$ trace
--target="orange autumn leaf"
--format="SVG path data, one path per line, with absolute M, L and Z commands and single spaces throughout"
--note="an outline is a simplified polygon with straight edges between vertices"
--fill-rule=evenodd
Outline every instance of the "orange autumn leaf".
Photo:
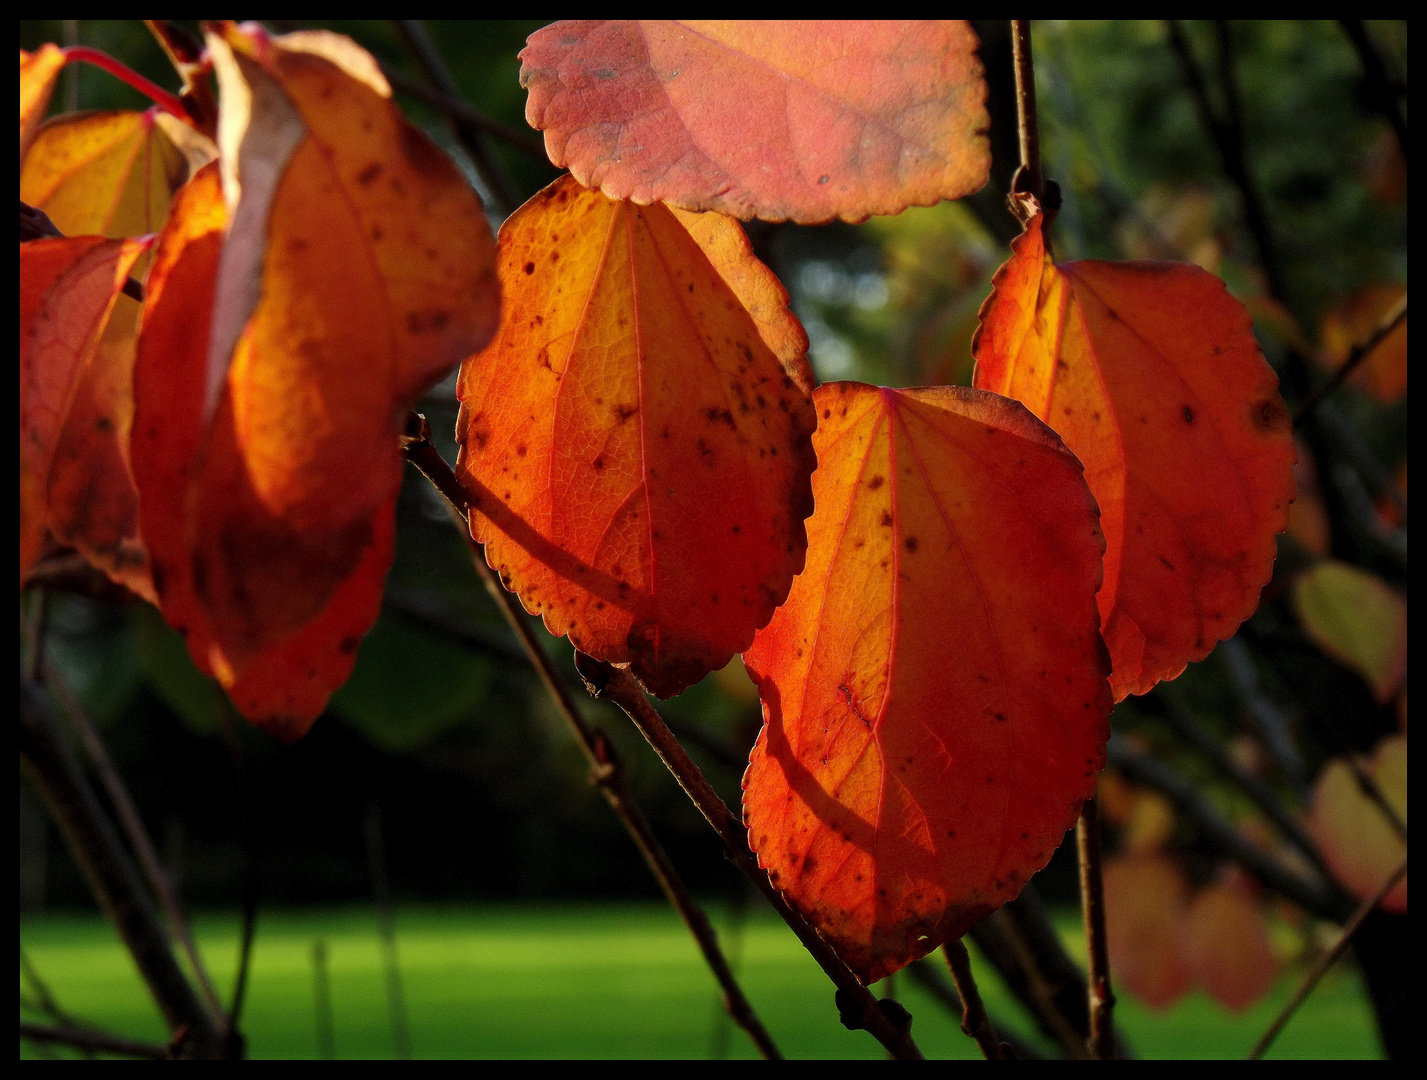
M 1108 952 L 1116 988 L 1123 988 L 1155 1011 L 1166 1009 L 1180 998 L 1190 987 L 1192 976 L 1185 959 L 1183 942 L 1188 886 L 1178 865 L 1165 855 L 1141 853 L 1111 858 L 1104 863 L 1103 878 Z
M 1324 559 L 1293 582 L 1293 605 L 1308 636 L 1326 653 L 1360 674 L 1372 689 L 1380 704 L 1390 701 L 1406 678 L 1408 654 L 1407 602 L 1404 596 L 1377 576 L 1343 561 Z
M 1095 602 L 1103 545 L 1096 509 L 1077 462 L 1053 433 L 1014 402 L 967 388 L 893 390 L 834 382 L 816 390 L 818 464 L 806 570 L 744 658 L 763 698 L 765 723 L 744 778 L 744 811 L 751 846 L 774 882 L 866 983 L 874 982 L 951 939 L 1016 895 L 1061 842 L 1104 765 L 1111 700 Z
M 53 43 L 46 43 L 33 53 L 20 49 L 20 78 L 19 153 L 22 161 L 43 120 L 50 103 L 57 78 L 65 63 L 64 52 Z
M 1315 785 L 1312 803 L 1311 828 L 1335 877 L 1355 896 L 1364 900 L 1374 895 L 1407 856 L 1407 845 L 1377 803 L 1364 793 L 1348 762 L 1331 758 Z M 1403 825 L 1407 823 L 1407 738 L 1405 734 L 1390 736 L 1381 741 L 1365 768 Z M 1407 883 L 1404 878 L 1380 904 L 1385 911 L 1407 912 Z
M 1252 883 L 1236 878 L 1208 885 L 1196 894 L 1186 914 L 1183 935 L 1185 961 L 1192 977 L 1218 1002 L 1232 1012 L 1239 1012 L 1258 1001 L 1272 988 L 1278 973 L 1278 963 L 1272 949 L 1266 919 Z
M 996 273 L 974 344 L 977 387 L 1016 398 L 1057 431 L 1085 465 L 1086 479 L 1100 506 L 1107 545 L 1100 609 L 1114 670 L 1110 681 L 1117 701 L 1179 674 L 1189 661 L 1203 658 L 1251 614 L 1272 571 L 1276 534 L 1287 526 L 1295 455 L 1288 414 L 1277 390 L 1277 380 L 1252 335 L 1249 316 L 1218 279 L 1192 264 L 1080 262 L 1057 265 L 1047 255 L 1039 214 L 1012 245 L 1013 257 Z
M 499 309 L 493 243 L 481 204 L 454 164 L 401 116 L 373 59 L 347 39 L 317 31 L 270 39 L 263 31 L 220 24 L 208 32 L 222 93 L 220 167 L 210 166 L 182 190 L 155 257 L 139 350 L 133 456 L 164 617 L 185 631 L 195 661 L 219 680 L 244 714 L 285 739 L 301 736 L 349 674 L 360 638 L 375 620 L 392 551 L 394 505 L 402 475 L 399 435 L 409 408 L 463 356 L 486 344 Z
M 521 84 L 528 89 L 527 122 L 544 133 L 549 159 L 608 196 L 644 204 L 662 201 L 694 211 L 715 210 L 742 218 L 819 223 L 838 218 L 854 222 L 973 193 L 986 182 L 990 164 L 985 86 L 975 35 L 965 21 L 857 22 L 681 21 L 560 21 L 533 33 L 521 55 Z
M 154 233 L 163 225 L 173 193 L 195 171 L 217 154 L 213 143 L 181 121 L 155 108 L 144 112 L 121 111 L 68 114 L 53 118 L 41 128 L 20 168 L 20 200 L 45 211 L 60 232 L 69 235 L 93 234 L 119 237 Z
M 565 177 L 532 198 L 501 227 L 498 252 L 504 315 L 499 336 L 461 369 L 458 475 L 472 499 L 471 530 L 502 580 L 549 629 L 598 659 L 625 664 L 660 697 L 677 693 L 745 648 L 784 597 L 804 555 L 813 426 L 806 336 L 788 309 L 787 292 L 754 256 L 738 222 L 712 213 L 693 220 L 658 204 L 645 208 L 608 199 Z
M 1323 364 L 1332 371 L 1346 362 L 1355 345 L 1368 339 L 1380 324 L 1406 297 L 1406 285 L 1383 284 L 1365 287 L 1350 294 L 1323 315 L 1319 329 Z M 1375 345 L 1349 377 L 1350 381 L 1366 390 L 1386 405 L 1395 402 L 1406 392 L 1408 379 L 1407 327 L 1405 319 Z
M 135 263 L 150 247 L 149 241 L 106 241 L 99 237 L 45 238 L 20 245 L 21 287 L 20 317 L 21 513 L 21 576 L 32 566 L 46 527 L 59 541 L 75 546 L 88 560 L 142 596 L 152 597 L 142 542 L 138 539 L 137 496 L 129 472 L 126 442 L 132 406 L 129 381 L 138 304 L 119 294 Z

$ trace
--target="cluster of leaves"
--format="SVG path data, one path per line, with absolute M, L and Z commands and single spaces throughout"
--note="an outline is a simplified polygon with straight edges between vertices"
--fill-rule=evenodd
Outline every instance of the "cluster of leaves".
M 1059 844 L 1104 767 L 1112 703 L 1179 675 L 1254 612 L 1295 494 L 1291 424 L 1244 308 L 1210 272 L 1186 263 L 1054 262 L 1046 233 L 1054 214 L 1023 198 L 1024 226 L 979 315 L 974 388 L 885 389 L 847 382 L 814 387 L 806 336 L 777 277 L 757 258 L 738 220 L 857 221 L 976 192 L 991 166 L 976 36 L 961 22 L 822 27 L 582 21 L 536 32 L 521 57 L 528 116 L 564 176 L 517 210 L 492 239 L 481 204 L 454 165 L 398 112 L 371 56 L 340 36 L 212 23 L 203 54 L 169 41 L 187 89 L 145 113 L 61 117 L 38 127 L 66 54 L 50 46 L 21 58 L 21 196 L 64 233 L 21 245 L 21 582 L 50 543 L 68 545 L 160 610 L 247 717 L 286 740 L 301 736 L 350 674 L 360 639 L 375 621 L 388 565 L 407 411 L 459 362 L 458 473 L 491 567 L 550 630 L 671 697 L 742 652 L 762 698 L 765 720 L 743 785 L 750 844 L 770 878 L 869 983 L 956 937 L 1018 892 Z M 1203 926 L 1180 971 L 1250 902 L 1235 882 L 1195 899 Z M 1181 901 L 1162 855 L 1138 851 L 1131 879 Z M 1332 581 L 1304 580 L 1304 612 L 1333 607 Z M 1364 660 L 1386 687 L 1406 664 L 1403 658 Z M 132 273 L 143 279 L 143 307 L 125 291 Z M 1226 983 L 1207 964 L 1194 969 L 1211 988 Z M 1387 871 L 1360 868 L 1369 894 Z

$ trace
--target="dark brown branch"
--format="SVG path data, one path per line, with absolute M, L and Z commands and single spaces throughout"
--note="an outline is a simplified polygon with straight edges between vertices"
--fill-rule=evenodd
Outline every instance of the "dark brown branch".
M 229 699 L 224 697 L 219 716 L 222 735 L 233 766 L 239 817 L 238 828 L 244 858 L 242 906 L 240 932 L 239 960 L 228 1016 L 227 1037 L 230 1042 L 229 1055 L 236 1058 L 244 1057 L 244 1041 L 237 1029 L 245 999 L 250 969 L 260 891 L 260 867 L 250 805 L 250 797 L 241 745 L 238 739 L 235 721 L 237 714 Z
M 970 959 L 965 946 L 960 939 L 945 943 L 942 950 L 957 993 L 962 1003 L 961 1028 L 965 1034 L 975 1039 L 986 1060 L 1006 1060 L 1008 1056 L 985 1009 L 971 970 Z
M 1396 329 L 1407 318 L 1407 296 L 1405 295 L 1386 314 L 1368 337 L 1354 345 L 1344 362 L 1334 371 L 1330 378 L 1313 393 L 1294 417 L 1294 428 L 1299 427 L 1317 408 L 1324 398 L 1336 390 L 1361 364 L 1378 344 Z
M 47 1044 L 67 1045 L 91 1052 L 105 1052 L 127 1057 L 160 1060 L 168 1059 L 170 1055 L 168 1048 L 154 1044 L 144 1043 L 88 1028 L 74 1025 L 45 1026 L 21 1021 L 19 1025 L 19 1038 Z
M 1398 141 L 1405 163 L 1408 157 L 1407 122 L 1401 106 L 1408 88 L 1390 71 L 1386 60 L 1363 20 L 1340 20 L 1345 33 L 1358 54 L 1364 73 L 1363 94 L 1364 103 L 1384 117 L 1392 127 Z
M 161 922 L 113 828 L 79 768 L 61 740 L 43 692 L 33 683 L 21 682 L 20 749 L 23 764 L 48 805 L 52 815 L 100 905 L 124 941 L 171 1030 L 185 1033 L 178 1055 L 206 1058 L 220 1057 L 221 1042 L 217 1028 L 175 960 Z
M 1089 1022 L 1089 1045 L 1093 1058 L 1107 1060 L 1114 1057 L 1113 1010 L 1115 1000 L 1111 989 L 1103 885 L 1100 828 L 1097 800 L 1093 795 L 1083 806 L 1077 825 L 1077 843 L 1079 878 L 1088 961 L 1087 983 Z
M 453 121 L 467 124 L 506 143 L 543 162 L 548 160 L 542 140 L 529 132 L 514 128 L 497 119 L 487 115 L 461 98 L 445 94 L 409 77 L 388 65 L 383 64 L 382 70 L 392 87 L 440 111 Z
M 1291 735 L 1292 717 L 1263 688 L 1247 645 L 1239 637 L 1221 642 L 1216 651 L 1223 661 L 1231 682 L 1244 704 L 1246 715 L 1263 744 L 1301 800 L 1306 799 L 1309 791 L 1305 766 Z
M 1320 879 L 1308 878 L 1291 870 L 1243 836 L 1200 792 L 1196 785 L 1160 759 L 1132 748 L 1118 738 L 1112 738 L 1109 749 L 1110 763 L 1132 781 L 1154 789 L 1167 797 L 1179 812 L 1195 824 L 1206 841 L 1252 874 L 1264 885 L 1321 918 L 1339 921 L 1346 919 L 1353 908 L 1350 900 L 1333 885 Z
M 1373 896 L 1362 902 L 1345 925 L 1333 946 L 1321 956 L 1292 998 L 1283 1008 L 1248 1056 L 1249 1060 L 1259 1060 L 1295 1012 L 1328 970 L 1345 952 L 1361 925 L 1368 917 L 1407 874 L 1407 863 L 1405 859 L 1395 872 L 1387 879 Z
M 1215 27 L 1219 50 L 1218 67 L 1227 116 L 1220 117 L 1211 100 L 1209 90 L 1184 30 L 1177 21 L 1168 20 L 1170 42 L 1203 125 L 1219 155 L 1226 174 L 1239 191 L 1243 206 L 1245 224 L 1254 240 L 1271 294 L 1280 300 L 1284 299 L 1283 281 L 1278 266 L 1277 250 L 1261 195 L 1248 170 L 1242 136 L 1242 122 L 1237 81 L 1233 68 L 1232 34 L 1225 22 Z
M 959 1020 L 963 1014 L 964 1008 L 960 997 L 953 985 L 929 959 L 924 957 L 910 964 L 903 970 L 911 980 L 920 986 Z M 1008 1058 L 1024 1060 L 1042 1060 L 1045 1056 L 1024 1039 L 1012 1032 L 1003 1024 L 993 1020 L 992 1024 Z
M 485 131 L 469 120 L 447 111 L 447 117 L 458 140 L 467 153 L 490 194 L 496 211 L 501 218 L 508 217 L 522 201 L 499 159 L 490 145 Z M 399 37 L 429 82 L 446 98 L 459 100 L 463 97 L 422 20 L 395 20 Z
M 1223 744 L 1186 709 L 1172 690 L 1161 685 L 1153 695 L 1164 707 L 1163 718 L 1178 735 L 1212 763 L 1221 774 L 1235 783 L 1264 813 L 1285 837 L 1314 867 L 1326 880 L 1332 876 L 1316 843 L 1304 827 L 1299 817 L 1281 802 L 1271 787 L 1260 778 L 1244 768 L 1229 755 Z
M 712 787 L 650 703 L 631 673 L 577 652 L 576 665 L 593 695 L 610 699 L 623 710 L 648 741 L 725 844 L 733 863 L 756 885 L 836 985 L 843 1023 L 850 1028 L 865 1027 L 895 1058 L 919 1060 L 923 1057 L 910 1035 L 910 1022 L 898 1023 L 891 1014 L 902 1020 L 905 1011 L 888 1009 L 876 1000 L 807 920 L 787 903 L 781 892 L 770 881 L 747 846 L 744 826 Z
M 55 666 L 51 663 L 45 665 L 45 682 L 59 700 L 87 753 L 150 887 L 166 917 L 173 935 L 184 950 L 214 1017 L 221 1026 L 227 1019 L 205 966 L 193 940 L 186 918 L 176 899 L 159 862 L 157 854 L 134 804 L 98 733 Z
M 1027 193 L 1040 200 L 1043 194 L 1043 181 L 1040 158 L 1030 20 L 1012 20 L 1012 41 L 1016 83 L 1019 144 L 1021 164 L 1012 183 L 1012 194 Z
M 524 617 L 514 597 L 501 587 L 486 561 L 483 547 L 473 539 L 469 530 L 467 497 L 455 476 L 430 439 L 430 430 L 425 418 L 413 413 L 403 443 L 408 460 L 428 479 L 448 503 L 486 589 L 511 626 L 551 698 L 591 765 L 590 781 L 601 791 L 637 846 L 664 893 L 688 927 L 722 989 L 728 1011 L 767 1059 L 781 1059 L 781 1054 L 744 995 L 718 943 L 717 936 L 706 915 L 688 891 L 637 804 L 629 796 L 622 765 L 609 738 L 585 722 L 568 688 Z

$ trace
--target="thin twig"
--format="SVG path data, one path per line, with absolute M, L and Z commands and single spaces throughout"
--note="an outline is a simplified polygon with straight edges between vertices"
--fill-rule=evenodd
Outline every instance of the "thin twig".
M 33 240 L 48 238 L 60 238 L 64 236 L 43 210 L 33 207 L 21 200 L 19 215 L 19 242 L 23 243 Z M 124 294 L 141 303 L 144 299 L 144 292 L 142 284 L 133 278 L 126 278 L 121 290 Z
M 741 989 L 717 941 L 717 935 L 701 906 L 693 899 L 626 786 L 622 764 L 608 736 L 585 722 L 573 697 L 520 610 L 514 597 L 500 586 L 486 560 L 483 547 L 472 538 L 468 523 L 469 509 L 465 493 L 450 468 L 432 442 L 426 418 L 413 413 L 403 443 L 408 459 L 446 500 L 472 554 L 473 561 L 489 594 L 507 619 L 550 696 L 589 761 L 591 782 L 601 791 L 635 843 L 660 886 L 692 934 L 722 990 L 731 1016 L 748 1034 L 765 1058 L 781 1060 L 781 1055 Z
M 1366 919 L 1407 874 L 1407 860 L 1402 863 L 1373 896 L 1362 902 L 1345 925 L 1333 946 L 1320 957 L 1304 981 L 1248 1055 L 1248 1060 L 1260 1059 L 1298 1008 L 1316 986 L 1326 972 L 1345 952 L 1353 937 Z
M 1219 643 L 1216 653 L 1223 661 L 1231 683 L 1243 702 L 1247 718 L 1288 782 L 1301 800 L 1306 799 L 1309 789 L 1305 765 L 1291 736 L 1292 716 L 1264 690 L 1247 644 L 1238 636 Z
M 733 863 L 751 879 L 795 933 L 838 988 L 839 1006 L 845 1026 L 866 1028 L 895 1058 L 919 1060 L 923 1057 L 910 1035 L 910 1019 L 901 1008 L 889 1008 L 876 1000 L 807 920 L 791 906 L 760 867 L 746 843 L 746 828 L 712 787 L 651 704 L 630 672 L 577 652 L 576 665 L 593 695 L 610 699 L 628 715 L 725 844 Z
M 952 983 L 942 974 L 941 969 L 928 958 L 924 957 L 911 963 L 903 970 L 911 980 L 917 984 L 958 1019 L 962 1018 L 964 1007 L 960 997 Z M 1022 1060 L 1042 1060 L 1045 1056 L 1038 1049 L 993 1018 L 992 1025 L 1008 1058 Z
M 365 835 L 370 873 L 377 910 L 389 1011 L 393 1032 L 396 1059 L 407 1060 L 411 1058 L 410 1036 L 405 999 L 400 974 L 400 968 L 389 876 L 386 861 L 381 809 L 379 803 L 373 801 L 369 803 L 365 826 Z
M 1012 20 L 1012 40 L 1016 82 L 1018 127 L 1021 164 L 1012 186 L 1012 193 L 1025 192 L 1039 200 L 1044 192 L 1040 158 L 1030 20 Z
M 1087 977 L 1089 1021 L 1089 1047 L 1095 1059 L 1106 1060 L 1114 1057 L 1113 1010 L 1115 1001 L 1111 987 L 1105 914 L 1098 801 L 1093 795 L 1083 806 L 1077 825 L 1077 846 L 1080 888 L 1087 945 L 1088 966 Z
M 1197 826 L 1204 839 L 1220 852 L 1235 861 L 1266 886 L 1321 918 L 1342 921 L 1352 909 L 1352 901 L 1334 885 L 1321 879 L 1307 877 L 1287 868 L 1274 857 L 1247 839 L 1201 792 L 1198 786 L 1162 760 L 1132 748 L 1119 737 L 1112 737 L 1109 748 L 1110 763 L 1132 781 L 1153 789 L 1168 797 L 1177 810 Z
M 238 963 L 231 1003 L 228 1010 L 227 1038 L 234 1043 L 233 1056 L 242 1057 L 242 1037 L 237 1030 L 246 994 L 251 961 L 260 891 L 260 867 L 252 821 L 244 760 L 234 721 L 234 708 L 225 696 L 219 715 L 222 734 L 233 765 L 239 813 L 239 834 L 244 854 L 243 895 Z
M 105 1032 L 73 1025 L 46 1026 L 21 1021 L 19 1025 L 20 1038 L 48 1044 L 66 1045 L 92 1052 L 106 1052 L 128 1057 L 158 1060 L 164 1060 L 170 1057 L 168 1048 L 154 1044 L 140 1042 Z
M 1396 809 L 1389 801 L 1374 777 L 1367 770 L 1357 755 L 1350 753 L 1345 758 L 1363 795 L 1373 803 L 1405 844 L 1408 842 L 1407 825 Z
M 1321 401 L 1338 388 L 1361 364 L 1379 343 L 1394 331 L 1407 318 L 1407 296 L 1406 294 L 1386 313 L 1372 332 L 1364 339 L 1353 346 L 1346 359 L 1318 389 L 1312 394 L 1295 415 L 1293 423 L 1295 428 L 1299 427 L 1317 408 Z
M 78 1027 L 83 1026 L 70 1014 L 60 1007 L 52 992 L 22 947 L 18 950 L 21 973 L 30 984 L 35 994 L 34 1007 L 49 1016 L 60 1025 Z
M 1359 56 L 1364 75 L 1363 102 L 1384 117 L 1392 127 L 1397 138 L 1405 163 L 1408 157 L 1407 121 L 1400 105 L 1407 95 L 1407 87 L 1394 75 L 1390 73 L 1386 59 L 1363 21 L 1344 19 L 1340 23 Z
M 1075 976 L 1071 988 L 1079 1015 L 1070 1013 L 1070 1003 L 1066 1001 L 1064 1009 L 1052 979 L 1059 983 L 1063 981 L 1046 971 L 1012 912 L 1013 901 L 973 928 L 972 935 L 982 952 L 996 964 L 1002 976 L 1029 1008 L 1044 1032 L 1058 1043 L 1070 1059 L 1089 1060 L 1091 1055 L 1088 1049 L 1088 1012 L 1083 991 L 1084 976 L 1078 971 L 1060 973 Z
M 466 151 L 491 196 L 495 209 L 501 218 L 508 217 L 522 201 L 499 159 L 488 142 L 485 132 L 473 123 L 448 111 L 447 117 L 458 140 Z M 398 35 L 427 79 L 444 97 L 460 100 L 462 96 L 445 62 L 421 19 L 394 20 Z
M 962 1004 L 961 1028 L 966 1035 L 974 1038 L 987 1060 L 1006 1060 L 1008 1056 L 987 1014 L 972 973 L 968 953 L 961 939 L 946 942 L 942 950 L 955 987 Z
M 33 683 L 21 682 L 20 758 L 65 838 L 69 851 L 89 882 L 93 894 L 123 940 L 171 1030 L 180 1036 L 179 1055 L 209 1058 L 220 1056 L 223 1048 L 215 1022 L 187 980 L 171 950 L 167 933 L 127 853 L 78 765 L 64 745 L 42 690 Z
M 1189 712 L 1172 689 L 1162 685 L 1154 693 L 1154 698 L 1164 706 L 1163 719 L 1187 742 L 1213 763 L 1221 773 L 1236 784 L 1269 818 L 1284 836 L 1326 879 L 1331 873 L 1318 847 L 1298 816 L 1281 802 L 1271 787 L 1260 778 L 1244 768 L 1230 756 L 1222 743 Z
M 383 64 L 381 70 L 394 89 L 415 98 L 447 115 L 452 120 L 467 124 L 485 133 L 500 139 L 509 145 L 543 162 L 548 161 L 542 140 L 526 131 L 522 131 L 486 114 L 460 97 L 448 95 L 415 80 L 389 65 Z
M 101 738 L 56 666 L 48 662 L 45 666 L 45 683 L 55 693 L 86 751 L 149 885 L 162 909 L 174 936 L 182 947 L 216 1020 L 221 1025 L 227 1023 L 227 1016 L 192 937 L 186 917 L 173 893 L 143 822 Z

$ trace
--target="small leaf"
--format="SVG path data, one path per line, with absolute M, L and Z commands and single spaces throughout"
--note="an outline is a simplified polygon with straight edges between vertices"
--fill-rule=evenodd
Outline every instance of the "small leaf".
M 990 167 L 986 89 L 974 34 L 966 22 L 686 22 L 650 21 L 560 21 L 533 33 L 522 53 L 521 83 L 530 92 L 525 115 L 533 128 L 544 130 L 549 159 L 610 197 L 645 204 L 662 201 L 693 211 L 716 210 L 741 218 L 822 223 L 837 217 L 853 222 L 972 193 L 984 185 Z
M 20 49 L 20 113 L 19 154 L 22 162 L 43 120 L 50 103 L 57 78 L 65 63 L 64 52 L 53 43 L 45 43 L 33 54 Z
M 1278 974 L 1278 964 L 1271 947 L 1267 924 L 1260 903 L 1251 883 L 1235 878 L 1206 886 L 1194 897 L 1186 916 L 1183 939 L 1186 963 L 1192 976 L 1217 1001 L 1232 1012 L 1240 1012 L 1261 999 L 1273 986 Z
M 1407 667 L 1407 603 L 1405 597 L 1375 575 L 1339 560 L 1323 560 L 1297 579 L 1293 587 L 1293 604 L 1306 632 L 1323 651 L 1360 674 L 1372 689 L 1375 697 L 1382 704 L 1390 700 L 1405 680 Z
M 471 529 L 500 578 L 549 629 L 598 659 L 625 664 L 660 697 L 676 694 L 744 649 L 781 601 L 803 560 L 814 425 L 805 335 L 787 307 L 787 292 L 754 256 L 737 223 L 721 215 L 684 218 L 660 204 L 644 208 L 608 199 L 565 177 L 532 198 L 500 229 L 499 262 L 504 314 L 498 338 L 461 369 L 458 474 L 472 500 Z
M 47 527 L 59 540 L 77 547 L 88 560 L 143 597 L 153 597 L 145 553 L 137 532 L 137 496 L 129 471 L 126 445 L 132 405 L 130 380 L 138 304 L 119 293 L 136 261 L 148 251 L 151 241 L 106 241 L 99 237 L 45 238 L 20 245 L 21 287 L 20 407 L 22 482 L 22 577 L 38 553 L 37 539 Z
M 373 60 L 348 40 L 320 32 L 270 39 L 260 30 L 218 24 L 208 36 L 224 97 L 219 125 L 222 175 L 211 165 L 181 191 L 150 277 L 136 376 L 135 468 L 164 617 L 184 631 L 198 667 L 216 677 L 245 715 L 287 740 L 301 736 L 350 673 L 360 639 L 376 618 L 392 548 L 395 501 L 402 474 L 399 434 L 409 408 L 463 356 L 486 344 L 498 311 L 493 242 L 480 202 L 453 163 L 400 116 Z
M 1377 804 L 1365 794 L 1348 763 L 1336 758 L 1329 761 L 1314 787 L 1311 822 L 1312 830 L 1334 875 L 1353 894 L 1364 901 L 1374 895 L 1407 856 L 1406 844 Z M 1404 825 L 1407 821 L 1407 736 L 1394 734 L 1381 741 L 1365 769 Z M 1381 903 L 1382 910 L 1402 913 L 1407 911 L 1407 883 L 1405 879 Z
M 744 815 L 761 867 L 865 982 L 874 982 L 961 933 L 1015 895 L 1048 860 L 1092 792 L 1105 759 L 1110 701 L 1094 599 L 1103 547 L 1096 511 L 1077 462 L 1052 433 L 1014 402 L 969 389 L 892 390 L 833 382 L 816 390 L 818 463 L 806 570 L 744 658 L 763 698 L 765 722 L 745 777 Z
M 1184 922 L 1187 912 L 1187 884 L 1177 864 L 1165 855 L 1141 853 L 1106 860 L 1103 871 L 1108 951 L 1116 986 L 1132 994 L 1153 1010 L 1164 1010 L 1177 1001 L 1190 987 L 1192 977 L 1184 955 Z
M 1320 323 L 1319 334 L 1323 349 L 1322 360 L 1331 371 L 1346 362 L 1355 345 L 1370 338 L 1382 319 L 1405 297 L 1407 290 L 1405 285 L 1381 284 L 1362 288 L 1350 294 L 1324 314 Z M 1375 346 L 1350 376 L 1350 381 L 1366 390 L 1384 404 L 1392 404 L 1405 394 L 1408 380 L 1407 327 L 1405 319 Z
M 1277 379 L 1254 340 L 1248 315 L 1217 278 L 1193 265 L 1169 263 L 1050 262 L 1038 214 L 1012 246 L 1013 257 L 996 273 L 974 344 L 976 386 L 1015 398 L 1057 431 L 1085 465 L 1086 479 L 1100 506 L 1107 543 L 1104 584 L 1098 597 L 1106 642 L 1115 668 L 1110 682 L 1118 700 L 1178 675 L 1189 661 L 1203 658 L 1254 611 L 1275 557 L 1275 534 L 1287 527 L 1295 455 L 1288 413 L 1277 391 Z
M 200 167 L 216 155 L 216 148 L 203 136 L 167 114 L 154 109 L 143 112 L 107 112 L 68 114 L 51 119 L 39 132 L 21 166 L 20 199 L 46 212 L 59 230 L 66 235 L 92 234 L 119 237 L 152 234 L 162 227 L 174 192 Z

